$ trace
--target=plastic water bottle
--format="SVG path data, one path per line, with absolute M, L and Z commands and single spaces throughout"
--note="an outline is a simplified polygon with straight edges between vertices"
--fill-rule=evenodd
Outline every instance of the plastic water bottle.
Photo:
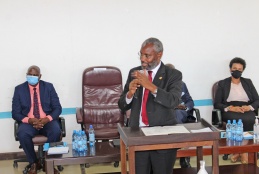
M 78 131 L 77 135 L 78 133 L 78 139 L 77 148 L 78 153 L 79 152 L 83 151 L 83 143 L 81 131 Z
M 208 174 L 205 168 L 205 161 L 203 160 L 201 161 L 200 162 L 200 169 L 197 174 Z
M 236 140 L 237 142 L 241 142 L 243 140 L 243 136 L 242 125 L 241 124 L 243 123 L 239 121 L 237 124 L 236 133 Z
M 236 140 L 236 126 L 237 128 L 236 124 L 236 120 L 233 120 L 231 127 L 231 136 L 232 134 L 231 138 L 232 140 Z
M 231 140 L 231 121 L 229 120 L 227 120 L 226 129 L 226 138 L 227 140 Z
M 90 125 L 88 133 L 89 133 L 89 144 L 90 146 L 94 146 L 95 144 L 95 134 L 94 129 L 92 125 Z
M 85 131 L 81 131 L 82 137 L 83 146 L 82 144 L 83 148 L 83 150 L 86 151 L 87 149 L 87 137 L 85 133 Z
M 90 151 L 90 155 L 92 156 L 95 156 L 96 151 L 95 150 L 95 146 L 91 146 L 89 147 Z
M 76 148 L 76 139 L 75 138 L 76 134 L 76 130 L 73 130 L 72 139 L 72 149 L 75 150 Z
M 254 138 L 254 143 L 258 143 L 259 141 L 259 129 L 258 120 L 258 116 L 254 116 L 256 117 L 254 126 L 253 130 L 254 128 L 254 133 L 253 140 Z
M 240 122 L 240 125 L 242 133 L 241 136 L 243 141 L 244 136 L 243 134 L 244 134 L 243 124 L 242 119 L 239 119 L 238 122 Z

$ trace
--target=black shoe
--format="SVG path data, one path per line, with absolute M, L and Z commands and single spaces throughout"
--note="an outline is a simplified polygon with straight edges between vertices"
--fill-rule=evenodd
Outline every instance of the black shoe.
M 181 157 L 180 160 L 180 164 L 181 168 L 191 168 L 190 161 L 190 157 Z

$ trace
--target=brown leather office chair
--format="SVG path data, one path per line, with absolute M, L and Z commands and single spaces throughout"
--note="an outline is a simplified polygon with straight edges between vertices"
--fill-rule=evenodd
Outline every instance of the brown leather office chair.
M 219 128 L 220 129 L 224 129 L 224 128 L 226 124 L 227 123 L 223 123 L 222 118 L 221 112 L 220 109 L 213 109 L 212 112 L 212 125 L 213 125 Z M 214 103 L 216 92 L 218 88 L 218 81 L 214 83 L 212 87 L 212 95 L 213 105 Z
M 95 137 L 97 141 L 106 141 L 120 138 L 117 128 L 117 123 L 121 123 L 122 126 L 124 121 L 124 116 L 118 106 L 118 101 L 120 96 L 122 92 L 122 79 L 121 72 L 118 68 L 109 66 L 97 66 L 95 67 L 90 67 L 84 70 L 82 77 L 82 108 L 76 108 L 76 117 L 77 121 L 81 126 L 82 130 L 86 130 L 85 131 L 88 136 L 88 130 L 90 125 L 93 125 L 95 132 Z M 114 165 L 116 167 L 119 165 L 117 160 Z
M 35 146 L 38 146 L 38 157 L 42 166 L 44 166 L 44 157 L 43 146 L 47 141 L 47 137 L 46 137 L 42 135 L 36 135 L 32 140 Z M 60 125 L 61 129 L 61 133 L 60 142 L 61 140 L 63 139 L 61 138 L 66 136 L 65 119 L 63 117 L 59 117 Z M 15 121 L 14 124 L 14 136 L 16 141 L 19 141 L 17 134 L 18 129 L 19 125 L 17 121 Z M 20 158 L 22 159 L 18 159 L 14 160 L 13 165 L 14 168 L 17 168 L 18 166 L 18 162 L 27 162 L 27 159 L 25 158 Z M 30 167 L 28 164 L 24 169 L 23 174 L 27 174 Z M 61 171 L 63 170 L 63 168 L 62 166 L 58 166 L 58 170 Z M 22 148 L 21 146 L 18 148 Z M 43 170 L 45 170 L 44 167 L 43 168 Z

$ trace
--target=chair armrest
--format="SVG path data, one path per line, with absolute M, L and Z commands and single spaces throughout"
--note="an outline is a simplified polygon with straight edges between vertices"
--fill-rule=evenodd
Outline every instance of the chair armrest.
M 212 112 L 212 125 L 216 125 L 219 129 L 220 128 L 223 126 L 222 117 L 221 111 L 218 109 L 213 109 Z
M 66 133 L 65 120 L 63 117 L 59 117 L 60 125 L 61 125 L 62 137 L 66 137 Z
M 14 124 L 14 136 L 16 141 L 18 141 L 18 138 L 17 133 L 19 125 L 17 121 L 15 121 Z
M 82 124 L 83 122 L 83 117 L 82 108 L 76 108 L 76 117 L 77 123 Z
M 194 111 L 196 116 L 197 122 L 200 122 L 201 120 L 200 112 L 198 108 L 193 108 Z

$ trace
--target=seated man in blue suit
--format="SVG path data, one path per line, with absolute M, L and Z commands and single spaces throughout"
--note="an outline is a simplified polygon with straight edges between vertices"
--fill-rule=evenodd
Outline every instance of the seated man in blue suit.
M 61 113 L 62 109 L 58 96 L 52 84 L 44 81 L 40 80 L 41 76 L 40 68 L 34 65 L 28 68 L 27 75 L 27 81 L 15 87 L 14 94 L 12 102 L 12 118 L 17 121 L 18 121 L 19 125 L 17 136 L 18 136 L 21 146 L 23 149 L 30 164 L 30 168 L 28 174 L 37 174 L 37 170 L 43 168 L 37 158 L 32 140 L 33 137 L 40 134 L 45 136 L 48 138 L 47 142 L 55 142 L 60 140 L 61 132 L 60 126 L 58 120 Z M 55 169 L 55 174 L 59 174 L 58 170 Z
M 184 123 L 188 122 L 187 120 L 188 116 L 192 115 L 191 110 L 193 109 L 194 105 L 193 99 L 192 98 L 189 93 L 188 89 L 185 83 L 183 81 L 182 83 L 182 88 L 181 103 L 177 106 L 175 110 L 176 114 L 177 122 L 180 123 Z M 180 161 L 181 168 L 187 168 L 191 167 L 190 162 L 190 157 L 185 157 L 187 158 L 182 157 L 181 156 Z M 174 65 L 170 64 L 165 64 L 168 66 L 173 69 L 175 69 Z

